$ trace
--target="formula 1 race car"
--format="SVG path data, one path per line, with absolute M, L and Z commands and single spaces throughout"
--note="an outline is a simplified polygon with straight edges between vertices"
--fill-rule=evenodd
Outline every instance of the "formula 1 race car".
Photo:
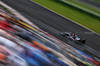
M 72 34 L 69 32 L 64 32 L 60 33 L 60 35 L 69 39 L 75 42 L 76 43 L 80 43 L 85 44 L 86 42 L 86 40 L 84 39 L 79 38 L 77 35 L 73 34 Z

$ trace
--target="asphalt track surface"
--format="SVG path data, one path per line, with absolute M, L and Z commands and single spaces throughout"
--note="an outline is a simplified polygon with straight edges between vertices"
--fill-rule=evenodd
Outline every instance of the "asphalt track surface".
M 35 3 L 28 0 L 0 0 L 2 1 L 10 6 L 22 14 L 27 18 L 40 27 L 40 28 L 56 37 L 59 39 L 60 39 L 66 43 L 68 43 L 68 44 L 77 48 L 86 53 L 90 52 L 95 55 L 95 56 L 100 57 L 100 36 L 94 33 L 93 33 L 90 31 L 75 23 L 69 20 L 62 17 L 57 14 L 55 14 L 55 13 L 48 10 L 43 7 L 42 7 L 39 5 L 38 5 Z M 75 44 L 75 43 L 69 40 L 68 40 L 65 38 L 61 36 L 60 37 L 60 32 L 65 32 L 65 31 L 74 33 L 78 35 L 80 37 L 86 39 L 87 43 L 86 41 L 86 45 Z
M 83 3 L 87 4 L 96 8 L 100 9 L 100 3 L 97 2 L 92 0 L 77 0 Z

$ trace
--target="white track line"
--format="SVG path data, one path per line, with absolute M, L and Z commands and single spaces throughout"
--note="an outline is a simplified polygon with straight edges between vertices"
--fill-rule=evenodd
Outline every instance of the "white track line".
M 71 20 L 71 19 L 60 14 L 55 12 L 55 11 L 52 10 L 46 7 L 35 2 L 33 3 L 35 3 L 40 6 L 46 9 L 51 11 L 60 16 L 73 22 L 77 24 L 78 25 L 79 25 L 84 28 L 98 35 L 99 37 L 100 35 L 100 34 L 95 32 L 95 31 L 92 30 L 80 24 L 75 21 Z M 32 0 L 29 1 L 33 2 Z

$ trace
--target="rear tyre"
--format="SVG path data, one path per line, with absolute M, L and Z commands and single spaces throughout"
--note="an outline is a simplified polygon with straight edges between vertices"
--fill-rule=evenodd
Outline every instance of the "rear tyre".
M 81 43 L 85 44 L 87 42 L 85 41 L 87 40 L 83 39 L 82 38 Z

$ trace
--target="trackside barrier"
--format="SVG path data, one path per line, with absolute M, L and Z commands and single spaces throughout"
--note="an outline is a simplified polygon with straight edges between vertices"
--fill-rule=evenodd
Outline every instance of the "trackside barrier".
M 77 5 L 67 1 L 68 0 L 58 0 L 61 2 L 69 5 L 73 7 L 74 8 L 76 8 L 83 11 L 88 13 L 89 14 L 93 16 L 95 16 L 99 18 L 100 18 L 100 14 L 98 14 L 92 11 L 85 8 L 83 8 Z
M 61 60 L 65 62 L 65 60 L 67 64 L 70 64 L 71 66 L 75 65 L 73 66 L 77 66 L 69 60 L 68 59 L 64 59 L 66 58 L 61 54 L 55 51 L 51 49 L 49 50 L 52 50 L 51 52 L 54 54 L 57 54 L 55 55 L 59 58 L 57 59 L 63 59 Z M 7 36 L 3 35 L 7 33 L 1 30 L 0 31 L 1 32 L 0 35 L 2 35 L 7 38 L 9 39 L 12 39 L 13 41 L 13 39 L 17 41 L 16 43 L 18 43 L 26 47 L 27 47 L 29 46 L 22 44 L 24 43 L 19 40 L 15 38 L 11 37 L 9 36 L 11 35 L 5 35 Z M 35 40 L 33 44 L 38 45 L 36 44 L 41 45 L 37 42 Z M 49 49 L 45 49 L 43 48 L 45 47 L 41 47 L 48 52 L 47 50 Z M 11 38 L 9 38 L 9 37 L 10 37 Z M 30 46 L 30 48 L 31 48 L 31 47 Z M 68 62 L 69 62 L 70 63 L 68 63 Z
M 44 45 L 39 46 L 41 45 L 37 43 L 37 42 L 33 43 L 37 46 L 41 47 L 39 48 L 46 50 L 44 51 L 49 51 L 42 46 Z M 84 61 L 79 61 L 82 62 Z M 74 58 L 76 58 L 75 56 Z M 34 32 L 35 32 L 35 31 L 34 30 Z M 77 59 L 78 61 L 78 58 Z
M 73 66 L 73 65 L 76 66 L 75 64 L 71 62 L 70 60 L 67 59 L 66 60 L 64 56 L 56 51 L 51 49 L 50 50 L 52 50 L 51 52 L 56 55 L 55 56 L 57 56 L 57 58 L 65 62 L 66 61 L 67 64 L 70 64 L 71 66 Z M 9 39 L 14 39 L 14 40 L 17 40 L 18 42 L 15 42 L 21 44 L 21 45 L 24 45 L 21 43 L 21 41 L 19 41 L 18 39 L 10 37 L 10 35 L 6 35 L 6 36 L 4 34 L 6 34 L 6 32 L 4 32 L 4 31 L 0 30 L 1 33 L 0 33 L 0 35 L 3 35 L 5 37 Z M 38 44 L 38 42 L 34 41 L 35 43 L 34 44 Z M 10 37 L 10 38 L 9 37 Z M 39 44 L 40 45 L 40 44 Z M 47 50 L 47 49 L 46 50 Z

